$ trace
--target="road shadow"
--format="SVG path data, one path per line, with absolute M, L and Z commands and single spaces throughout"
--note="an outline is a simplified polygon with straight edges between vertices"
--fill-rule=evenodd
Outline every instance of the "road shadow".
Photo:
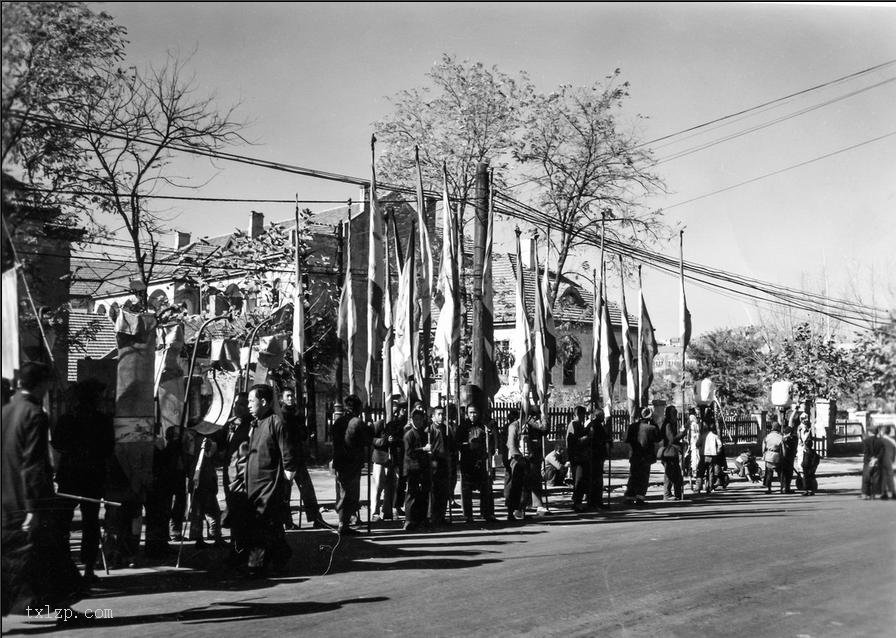
M 350 599 L 332 602 L 320 602 L 314 601 L 273 603 L 259 602 L 250 600 L 215 603 L 200 607 L 194 607 L 172 612 L 126 616 L 109 619 L 82 620 L 77 625 L 70 620 L 70 624 L 40 623 L 7 631 L 4 635 L 33 635 L 61 631 L 72 632 L 83 629 L 87 632 L 160 623 L 179 623 L 185 625 L 196 625 L 277 618 L 337 611 L 346 605 L 385 602 L 390 598 L 381 596 L 375 597 Z
M 493 550 L 457 549 L 451 538 L 436 539 L 425 545 L 418 543 L 411 545 L 384 543 L 376 542 L 383 539 L 371 539 L 355 537 L 348 541 L 332 548 L 332 560 L 327 573 L 337 573 L 371 571 L 420 570 L 444 570 L 467 569 L 503 561 L 489 556 L 499 553 Z

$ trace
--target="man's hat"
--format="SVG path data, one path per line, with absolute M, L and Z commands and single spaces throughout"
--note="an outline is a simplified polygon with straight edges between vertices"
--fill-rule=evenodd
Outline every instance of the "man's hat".
M 423 403 L 421 402 L 416 402 L 413 407 L 412 414 L 420 412 L 424 414 L 424 416 L 427 412 L 425 407 Z

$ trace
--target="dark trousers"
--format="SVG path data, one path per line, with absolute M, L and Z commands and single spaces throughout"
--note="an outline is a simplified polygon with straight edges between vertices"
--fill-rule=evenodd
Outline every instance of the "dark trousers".
M 649 484 L 650 469 L 654 459 L 634 456 L 630 458 L 630 469 L 626 492 L 626 497 L 630 498 L 645 497 Z
M 803 477 L 804 489 L 809 492 L 813 492 L 817 491 L 818 487 L 816 476 L 816 467 L 804 466 L 803 468 Z
M 601 503 L 604 496 L 604 458 L 593 458 L 590 467 L 590 484 L 587 499 L 587 504 L 592 507 Z
M 705 461 L 705 473 L 706 491 L 710 492 L 720 486 L 722 481 L 721 476 L 722 472 L 721 459 L 717 456 L 706 456 Z
M 484 460 L 474 465 L 461 467 L 461 492 L 463 512 L 466 518 L 473 518 L 472 494 L 474 490 L 480 493 L 480 515 L 484 518 L 492 518 L 494 514 L 494 506 L 492 488 L 487 468 Z
M 82 521 L 82 535 L 80 551 L 80 560 L 84 565 L 87 572 L 93 571 L 98 554 L 100 538 L 100 524 L 99 515 L 100 505 L 96 503 L 73 501 L 66 500 L 65 505 L 69 506 L 60 513 L 60 524 L 66 546 L 70 541 L 71 527 L 75 508 L 80 506 Z M 60 487 L 60 491 L 66 492 L 68 491 Z M 91 498 L 100 498 L 100 496 L 91 496 Z
M 396 509 L 403 507 L 406 497 L 408 479 L 404 472 L 400 472 L 397 479 L 397 486 L 395 492 L 395 497 L 394 502 Z
M 249 548 L 248 563 L 249 570 L 260 570 L 272 564 L 283 567 L 290 559 L 292 552 L 285 538 L 283 522 L 279 513 L 274 516 L 254 514 L 248 532 L 248 544 Z
M 249 548 L 250 540 L 252 509 L 245 491 L 238 490 L 236 491 L 228 491 L 226 498 L 226 511 L 224 516 L 223 525 L 231 530 L 231 542 L 235 552 L 242 552 Z
M 763 479 L 763 484 L 767 489 L 771 489 L 774 474 L 777 474 L 782 492 L 785 490 L 785 482 L 782 473 L 782 463 L 778 463 L 774 464 L 767 462 L 765 464 L 765 469 Z
M 362 471 L 360 467 L 344 470 L 336 470 L 337 496 L 335 507 L 338 517 L 340 529 L 344 529 L 349 527 L 352 516 L 359 510 L 360 504 L 360 483 Z
M 315 521 L 321 518 L 320 509 L 313 484 L 307 468 L 304 464 L 300 466 L 295 475 L 295 482 L 299 490 L 303 509 L 306 515 L 307 521 Z
M 449 484 L 451 474 L 448 460 L 437 461 L 432 473 L 431 492 L 429 507 L 429 519 L 434 524 L 439 524 L 445 521 L 450 489 Z
M 205 486 L 194 490 L 190 507 L 190 523 L 189 540 L 194 541 L 203 540 L 203 523 L 207 522 L 210 537 L 216 540 L 221 538 L 221 512 L 217 497 L 217 484 L 213 488 Z
M 782 470 L 782 489 L 788 493 L 791 489 L 791 485 L 794 475 L 794 457 L 785 457 L 783 461 Z
M 674 498 L 681 499 L 683 492 L 683 477 L 681 471 L 680 460 L 678 457 L 662 461 L 664 468 L 664 497 L 672 497 L 674 493 Z
M 508 478 L 505 501 L 508 513 L 511 514 L 515 511 L 522 509 L 522 505 L 521 500 L 528 473 L 530 472 L 529 461 L 524 457 L 519 456 L 511 459 L 509 464 L 510 468 L 507 474 Z
M 572 471 L 573 487 L 572 500 L 574 506 L 580 506 L 588 494 L 591 481 L 591 465 L 590 461 L 583 461 L 572 464 Z
M 432 485 L 431 474 L 429 468 L 410 471 L 406 474 L 407 490 L 405 503 L 406 523 L 416 525 L 426 521 L 429 509 L 429 496 Z

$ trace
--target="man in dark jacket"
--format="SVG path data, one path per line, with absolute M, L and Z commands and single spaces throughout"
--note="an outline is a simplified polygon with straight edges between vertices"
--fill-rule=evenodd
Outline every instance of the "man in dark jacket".
M 314 528 L 330 529 L 329 525 L 323 521 L 314 487 L 307 468 L 308 450 L 308 429 L 298 408 L 295 391 L 291 388 L 286 388 L 283 392 L 281 402 L 284 421 L 295 442 L 297 453 L 297 461 L 298 465 L 295 477 L 295 483 L 298 488 L 303 507 L 308 521 L 312 522 Z M 290 510 L 287 526 L 288 529 L 295 529 Z M 291 488 L 287 493 L 287 504 L 288 508 L 291 494 Z
M 429 439 L 431 443 L 432 485 L 430 499 L 430 509 L 429 516 L 430 524 L 434 527 L 447 525 L 446 513 L 451 489 L 454 484 L 450 484 L 452 462 L 456 463 L 456 448 L 453 430 L 448 425 L 445 419 L 445 409 L 441 406 L 436 406 L 432 412 L 432 422 L 429 428 Z
M 60 417 L 53 434 L 53 446 L 59 454 L 56 479 L 60 492 L 86 497 L 97 500 L 104 497 L 105 473 L 107 459 L 112 455 L 114 447 L 114 432 L 112 418 L 98 410 L 104 384 L 94 380 L 88 380 L 72 386 L 73 404 L 72 409 Z M 98 554 L 100 535 L 99 502 L 70 500 L 67 504 L 68 508 L 60 512 L 63 535 L 68 540 L 75 507 L 80 507 L 82 522 L 82 535 L 80 557 L 84 567 L 84 577 L 88 582 L 96 580 L 94 569 Z
M 626 442 L 631 446 L 630 463 L 630 472 L 625 497 L 627 502 L 644 505 L 649 482 L 650 468 L 656 458 L 656 444 L 660 439 L 660 430 L 653 421 L 653 409 L 646 406 L 641 413 L 641 419 L 630 426 L 627 435 Z
M 416 403 L 412 413 L 412 426 L 404 435 L 403 441 L 404 447 L 404 474 L 407 479 L 407 492 L 405 504 L 406 520 L 404 526 L 405 531 L 413 531 L 426 524 L 429 505 L 429 494 L 431 487 L 431 455 L 432 447 L 430 443 L 427 425 L 426 410 L 422 403 Z
M 283 421 L 274 411 L 274 392 L 273 387 L 257 383 L 249 392 L 249 410 L 254 420 L 249 442 L 249 452 L 245 470 L 247 499 L 253 511 L 248 562 L 250 574 L 259 575 L 272 561 L 282 566 L 289 558 L 291 553 L 284 537 L 284 491 L 290 488 L 298 465 L 295 446 Z
M 360 500 L 360 482 L 366 456 L 365 452 L 372 440 L 371 432 L 362 419 L 362 403 L 356 395 L 349 395 L 344 398 L 345 413 L 333 423 L 333 468 L 336 474 L 337 498 L 335 507 L 339 521 L 338 532 L 345 535 L 355 535 L 359 533 L 350 527 L 351 518 L 358 511 Z
M 2 597 L 2 615 L 25 612 L 25 607 L 39 608 L 48 606 L 52 609 L 61 608 L 75 601 L 82 584 L 82 579 L 69 555 L 69 549 L 60 532 L 58 512 L 69 509 L 55 494 L 48 450 L 48 418 L 42 408 L 42 402 L 50 381 L 51 369 L 44 364 L 28 362 L 22 365 L 19 375 L 19 391 L 2 409 L 2 456 L 0 490 L 2 505 L 0 509 L 0 593 Z
M 587 409 L 583 406 L 575 406 L 575 417 L 568 425 L 566 436 L 566 443 L 572 472 L 573 486 L 572 500 L 574 509 L 579 512 L 584 510 L 583 500 L 587 494 L 591 478 L 592 448 L 593 431 L 591 425 L 586 423 Z
M 374 518 L 382 514 L 382 520 L 393 521 L 393 510 L 397 509 L 401 515 L 404 503 L 397 501 L 399 477 L 403 472 L 404 439 L 406 418 L 406 411 L 403 404 L 396 404 L 396 415 L 391 421 L 380 420 L 374 425 L 372 460 L 373 466 Z
M 478 408 L 474 404 L 467 407 L 467 417 L 458 428 L 457 441 L 460 452 L 461 492 L 465 522 L 473 523 L 472 493 L 475 489 L 480 495 L 480 514 L 486 522 L 495 522 L 492 488 L 487 464 L 489 451 L 495 449 L 496 442 L 487 439 L 495 433 L 490 433 L 482 422 Z

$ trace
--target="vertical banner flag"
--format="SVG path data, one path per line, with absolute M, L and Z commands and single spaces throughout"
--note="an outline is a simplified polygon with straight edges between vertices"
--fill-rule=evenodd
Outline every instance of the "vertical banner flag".
M 18 289 L 17 269 L 14 265 L 2 273 L 2 376 L 11 381 L 15 377 L 15 372 L 20 366 Z
M 300 229 L 299 225 L 300 219 L 298 196 L 296 194 L 295 225 L 295 276 L 296 280 L 294 290 L 293 328 L 292 332 L 293 342 L 293 361 L 296 366 L 302 365 L 305 348 L 304 313 L 304 290 L 301 265 Z M 297 395 L 302 395 L 302 389 L 297 387 Z
M 340 296 L 337 327 L 337 334 L 344 344 L 347 356 L 348 384 L 348 390 L 350 394 L 356 393 L 357 389 L 355 379 L 354 356 L 354 342 L 357 331 L 357 316 L 352 285 L 351 232 L 351 208 L 349 204 L 349 221 L 345 226 L 346 230 L 345 237 L 345 250 L 346 260 L 344 281 Z
M 601 359 L 600 363 L 601 377 L 601 390 L 605 413 L 608 419 L 612 408 L 612 399 L 613 389 L 619 373 L 619 348 L 615 338 L 610 316 L 606 290 L 606 266 L 603 264 L 600 291 L 602 312 L 600 322 Z
M 391 398 L 393 393 L 391 355 L 392 344 L 394 340 L 391 289 L 391 269 L 389 245 L 389 225 L 387 221 L 384 225 L 384 261 L 383 316 L 384 337 L 382 343 L 381 357 L 382 361 L 382 384 L 381 391 L 385 408 L 386 422 L 390 421 L 392 417 L 392 405 Z
M 434 270 L 432 250 L 428 227 L 426 221 L 422 169 L 419 159 L 419 148 L 415 146 L 415 160 L 417 171 L 417 204 L 422 280 L 422 285 L 419 292 L 420 316 L 419 322 L 420 338 L 420 350 L 423 354 L 424 366 L 420 371 L 422 376 L 420 389 L 425 405 L 429 405 L 429 390 L 428 383 L 424 380 L 430 377 L 429 364 L 430 341 L 432 332 L 432 299 Z
M 638 339 L 638 375 L 639 405 L 644 406 L 649 405 L 649 389 L 653 380 L 653 362 L 658 349 L 651 320 L 645 304 L 641 279 L 641 266 L 638 266 L 639 292 Z
M 443 370 L 444 394 L 449 397 L 451 365 L 450 363 L 452 352 L 459 347 L 459 320 L 457 316 L 457 265 L 455 241 L 456 233 L 447 190 L 447 168 L 443 163 L 443 169 L 442 244 L 438 288 L 439 314 L 433 347 L 436 355 L 443 358 L 444 366 Z
M 592 373 L 592 377 L 591 398 L 593 407 L 597 407 L 601 404 L 600 399 L 601 377 L 601 321 L 603 310 L 603 302 L 601 292 L 602 282 L 599 281 L 596 267 L 593 271 L 593 306 L 592 335 L 593 339 L 591 363 Z
M 410 404 L 414 401 L 415 396 L 419 396 L 419 390 L 422 378 L 419 369 L 417 346 L 417 331 L 414 319 L 416 302 L 415 287 L 416 279 L 415 230 L 413 221 L 408 241 L 407 258 L 400 273 L 399 290 L 395 306 L 393 331 L 394 337 L 391 359 L 392 373 L 398 383 L 400 392 Z
M 376 137 L 371 136 L 371 179 L 369 195 L 368 267 L 367 298 L 367 356 L 365 372 L 365 387 L 368 397 L 368 404 L 373 400 L 374 371 L 381 348 L 384 334 L 383 319 L 383 294 L 385 282 L 384 251 L 385 222 L 378 203 L 376 193 L 375 158 L 375 147 Z
M 626 304 L 624 286 L 624 267 L 621 254 L 620 256 L 620 286 L 622 325 L 623 356 L 626 373 L 626 381 L 628 405 L 631 420 L 635 422 L 638 418 L 638 403 L 637 374 L 633 351 L 634 350 L 630 333 L 630 327 Z
M 680 333 L 682 353 L 684 353 L 691 339 L 692 325 L 691 315 L 687 306 L 685 291 L 685 282 L 683 264 L 683 229 L 680 233 L 680 285 L 681 289 L 680 300 Z
M 544 292 L 538 276 L 537 234 L 533 242 L 533 265 L 535 272 L 535 280 L 533 322 L 533 379 L 537 396 L 543 415 L 547 416 L 546 404 L 548 397 L 550 381 L 550 373 L 548 347 L 546 336 L 547 331 L 545 317 L 546 312 L 544 300 Z
M 515 306 L 515 325 L 511 343 L 511 347 L 514 358 L 514 362 L 511 375 L 515 373 L 518 379 L 521 398 L 521 418 L 523 423 L 529 410 L 532 370 L 532 342 L 525 304 L 524 269 L 521 255 L 520 236 L 520 229 L 516 228 L 516 283 Z
M 545 346 L 547 354 L 547 363 L 548 367 L 547 371 L 549 381 L 551 372 L 556 363 L 557 355 L 557 341 L 555 325 L 552 311 L 550 282 L 549 275 L 550 233 L 550 227 L 548 227 L 546 238 L 546 245 L 545 260 L 543 276 L 543 281 L 541 289 L 543 302 L 545 334 Z
M 495 356 L 494 339 L 494 293 L 492 271 L 494 220 L 494 170 L 490 168 L 490 181 L 486 241 L 482 265 L 482 279 L 481 277 L 483 347 L 484 351 L 483 362 L 484 392 L 487 397 L 492 398 L 500 388 L 500 383 Z

